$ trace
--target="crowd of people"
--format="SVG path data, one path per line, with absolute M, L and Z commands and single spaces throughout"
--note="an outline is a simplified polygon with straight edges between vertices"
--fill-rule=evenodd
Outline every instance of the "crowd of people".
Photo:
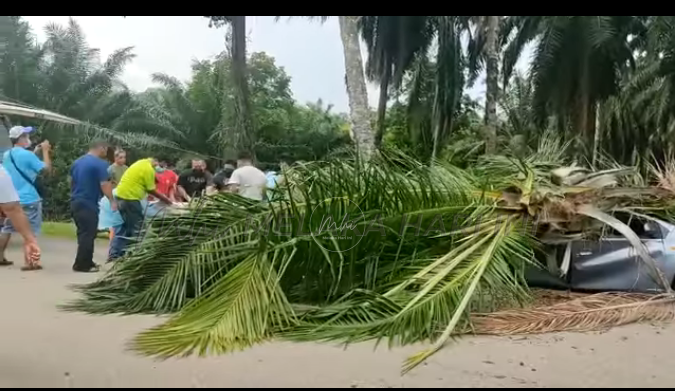
M 253 165 L 250 153 L 241 152 L 236 162 L 230 160 L 214 175 L 208 170 L 205 160 L 197 158 L 192 160 L 190 170 L 178 174 L 170 162 L 150 157 L 138 160 L 127 167 L 127 153 L 121 149 L 115 150 L 113 163 L 109 164 L 107 158 L 110 145 L 106 142 L 98 141 L 91 144 L 88 152 L 74 162 L 70 169 L 69 180 L 71 188 L 71 213 L 77 229 L 78 248 L 72 269 L 76 272 L 97 272 L 100 267 L 93 261 L 95 241 L 99 231 L 109 231 L 110 243 L 107 262 L 114 262 L 123 257 L 130 242 L 138 238 L 145 220 L 165 211 L 167 206 L 177 207 L 203 196 L 217 192 L 234 192 L 251 199 L 262 201 L 267 200 L 267 190 L 275 184 L 278 179 L 275 172 L 267 175 Z M 24 241 L 24 271 L 42 269 L 40 249 L 37 240 L 42 228 L 42 201 L 43 193 L 39 173 L 51 170 L 51 144 L 46 140 L 30 151 L 32 127 L 13 126 L 8 133 L 13 147 L 4 153 L 0 170 L 0 209 L 2 226 L 0 233 L 1 267 L 14 264 L 5 258 L 5 251 L 13 233 L 19 233 Z

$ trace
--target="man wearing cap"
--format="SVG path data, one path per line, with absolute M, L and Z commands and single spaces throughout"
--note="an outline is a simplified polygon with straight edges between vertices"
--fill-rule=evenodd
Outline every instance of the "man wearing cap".
M 9 131 L 9 136 L 13 146 L 10 150 L 6 151 L 3 156 L 3 167 L 10 177 L 18 195 L 20 204 L 29 222 L 33 234 L 37 236 L 40 232 L 42 224 L 42 200 L 35 183 L 38 174 L 42 171 L 51 169 L 51 146 L 49 141 L 45 141 L 35 148 L 35 153 L 27 150 L 31 145 L 30 135 L 33 131 L 33 127 L 14 126 Z M 3 258 L 12 234 L 18 231 L 10 219 L 6 219 L 0 234 L 0 250 Z M 37 270 L 42 268 L 38 263 L 31 263 L 27 262 L 22 270 Z M 44 161 L 40 160 L 36 154 L 41 149 Z

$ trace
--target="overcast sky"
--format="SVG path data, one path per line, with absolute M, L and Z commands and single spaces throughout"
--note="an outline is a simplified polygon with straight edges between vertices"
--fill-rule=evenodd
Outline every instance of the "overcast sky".
M 225 29 L 208 28 L 208 19 L 200 16 L 129 16 L 125 18 L 118 16 L 74 16 L 83 29 L 91 47 L 99 48 L 103 59 L 118 48 L 134 46 L 137 57 L 127 68 L 121 79 L 133 90 L 142 91 L 151 86 L 151 73 L 162 72 L 186 81 L 190 78 L 192 59 L 209 59 L 223 50 Z M 344 82 L 344 62 L 337 20 L 333 18 L 323 24 L 298 18 L 288 21 L 283 19 L 276 23 L 273 16 L 247 16 L 247 28 L 249 41 L 248 52 L 263 51 L 273 56 L 278 66 L 283 66 L 292 79 L 291 88 L 296 100 L 304 103 L 322 98 L 324 102 L 333 104 L 336 111 L 348 112 L 348 103 Z M 25 16 L 26 20 L 31 24 L 40 41 L 45 39 L 44 26 L 51 22 L 67 24 L 69 16 Z M 369 102 L 375 108 L 378 97 L 376 85 L 369 85 Z M 478 83 L 469 93 L 477 98 L 484 93 L 483 83 Z

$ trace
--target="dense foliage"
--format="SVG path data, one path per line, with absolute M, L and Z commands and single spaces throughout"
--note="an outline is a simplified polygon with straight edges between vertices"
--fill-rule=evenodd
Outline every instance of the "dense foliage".
M 575 144 L 574 155 L 583 160 L 595 161 L 605 153 L 625 164 L 643 164 L 654 157 L 660 161 L 673 152 L 668 141 L 673 139 L 673 82 L 674 75 L 675 19 L 669 16 L 365 16 L 361 18 L 362 32 L 369 55 L 366 70 L 371 79 L 388 88 L 379 97 L 388 102 L 393 95 L 397 101 L 406 100 L 407 114 L 401 118 L 399 105 L 393 105 L 387 114 L 405 120 L 393 122 L 385 118 L 379 131 L 400 133 L 404 126 L 410 134 L 429 135 L 419 139 L 432 146 L 424 149 L 427 156 L 467 135 L 466 128 L 455 125 L 466 110 L 462 94 L 475 80 L 481 70 L 487 70 L 486 113 L 483 117 L 483 126 L 472 132 L 474 141 L 497 145 L 497 150 L 516 145 L 536 145 L 541 137 L 551 130 Z M 499 72 L 497 133 L 492 134 L 490 114 L 494 93 L 495 72 Z M 515 65 L 528 51 L 532 51 L 528 74 L 514 75 Z M 499 22 L 499 46 L 490 46 L 495 17 Z M 495 56 L 501 59 L 501 69 L 488 65 Z
M 73 19 L 68 26 L 50 25 L 46 27 L 47 40 L 40 44 L 36 42 L 27 23 L 19 17 L 3 16 L 0 20 L 0 99 L 25 103 L 50 110 L 108 128 L 121 136 L 115 141 L 124 141 L 121 146 L 129 150 L 131 159 L 154 154 L 180 161 L 195 155 L 205 157 L 213 171 L 217 170 L 226 158 L 234 158 L 236 151 L 228 132 L 234 122 L 233 104 L 234 88 L 228 75 L 232 60 L 226 50 L 214 59 L 195 62 L 191 79 L 186 84 L 168 75 L 153 74 L 157 87 L 141 93 L 133 93 L 119 79 L 125 65 L 134 59 L 133 48 L 124 48 L 116 51 L 101 64 L 98 50 L 88 46 L 84 33 Z M 294 102 L 290 88 L 290 76 L 266 53 L 253 53 L 248 59 L 248 79 L 257 132 L 255 150 L 262 165 L 271 168 L 284 161 L 291 163 L 298 160 L 308 161 L 320 159 L 335 150 L 350 144 L 347 120 L 344 116 L 332 113 L 331 108 L 320 101 L 304 105 Z M 85 151 L 88 141 L 97 134 L 39 123 L 40 138 L 48 138 L 54 146 L 54 174 L 47 178 L 48 193 L 45 210 L 48 218 L 55 219 L 68 218 L 68 185 L 64 178 L 72 161 Z M 174 148 L 140 146 L 138 140 L 142 135 L 150 135 L 172 144 Z M 23 119 L 12 118 L 14 123 L 28 125 Z
M 488 61 L 486 42 L 492 17 L 359 16 L 358 25 L 368 52 L 365 65 L 366 75 L 382 87 L 377 115 L 372 113 L 370 121 L 377 130 L 373 142 L 402 149 L 423 161 L 435 155 L 466 165 L 494 142 L 498 150 L 536 145 L 544 134 L 553 131 L 579 147 L 572 150 L 579 158 L 592 161 L 604 153 L 625 164 L 641 164 L 652 159 L 662 160 L 671 153 L 673 113 L 673 19 L 667 16 L 550 16 L 519 16 L 499 17 L 499 45 L 491 51 L 502 58 L 497 129 L 494 141 L 478 104 L 463 96 Z M 283 160 L 317 160 L 348 144 L 349 127 L 347 117 L 332 114 L 320 103 L 304 106 L 292 101 L 289 76 L 264 52 L 247 55 L 244 75 L 247 79 L 248 119 L 238 119 L 236 97 L 241 89 L 232 80 L 232 46 L 215 58 L 194 63 L 192 78 L 186 84 L 166 75 L 154 75 L 159 86 L 139 94 L 131 92 L 118 80 L 126 64 L 134 59 L 133 48 L 122 48 L 101 62 L 96 48 L 90 48 L 80 27 L 73 20 L 68 26 L 48 25 L 48 40 L 38 45 L 27 24 L 19 17 L 0 17 L 0 97 L 27 103 L 98 124 L 126 135 L 153 135 L 181 146 L 181 151 L 158 150 L 178 158 L 192 152 L 213 158 L 212 169 L 221 163 L 214 159 L 232 157 L 239 139 L 231 134 L 235 129 L 252 122 L 255 151 L 262 163 L 277 164 Z M 63 168 L 83 149 L 85 137 L 67 130 L 52 131 L 45 124 L 44 135 L 56 143 Z M 528 47 L 534 50 L 529 74 L 514 75 L 514 66 Z M 208 17 L 217 25 L 231 25 L 240 17 Z M 62 196 L 57 196 L 54 205 L 62 205 Z

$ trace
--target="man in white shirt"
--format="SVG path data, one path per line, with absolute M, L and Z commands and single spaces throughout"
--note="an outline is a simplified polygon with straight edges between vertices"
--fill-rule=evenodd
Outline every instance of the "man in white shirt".
M 1 165 L 0 168 L 0 215 L 8 218 L 16 231 L 23 237 L 24 243 L 24 257 L 25 265 L 23 270 L 38 270 L 41 268 L 39 264 L 40 258 L 40 250 L 28 220 L 19 202 L 19 197 L 15 189 L 11 178 Z M 0 266 L 8 266 L 14 264 L 3 258 L 0 262 Z
M 243 152 L 239 154 L 237 162 L 237 168 L 232 174 L 228 182 L 228 187 L 229 191 L 237 193 L 242 196 L 250 199 L 262 201 L 266 190 L 267 178 L 264 172 L 253 166 L 252 157 L 248 152 Z

